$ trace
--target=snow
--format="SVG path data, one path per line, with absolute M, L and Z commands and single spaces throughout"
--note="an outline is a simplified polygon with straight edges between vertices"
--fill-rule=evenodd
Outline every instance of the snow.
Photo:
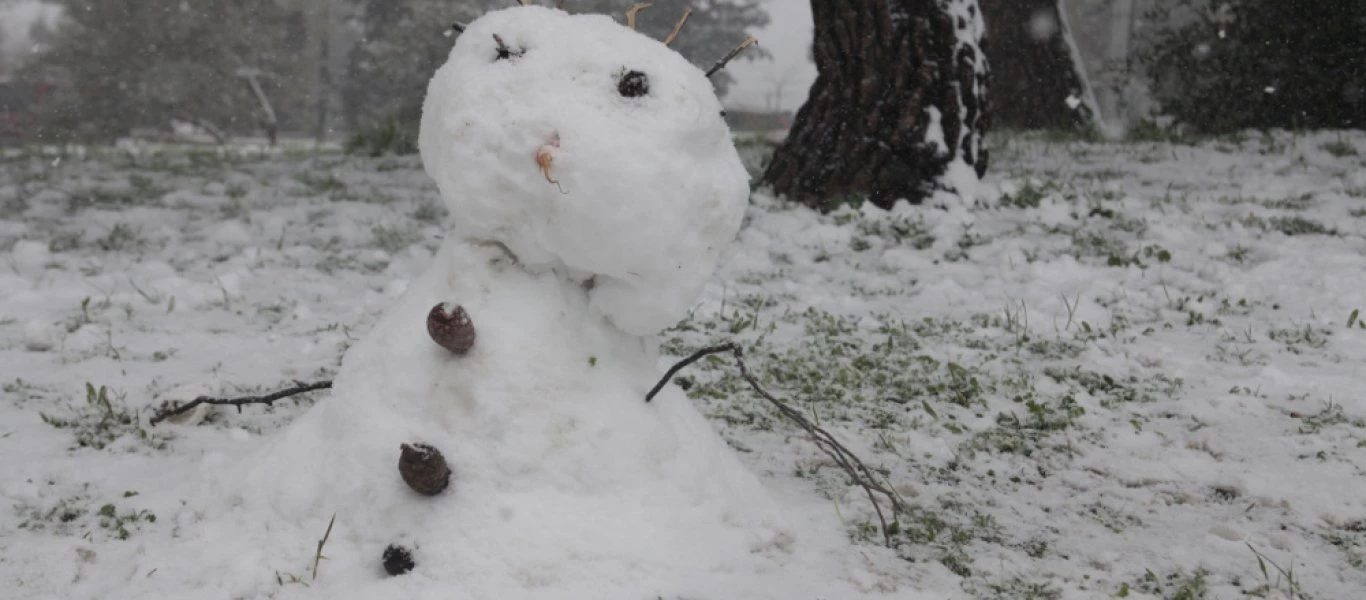
M 12 598 L 359 597 L 638 598 L 859 598 L 1170 597 L 1199 578 L 1211 597 L 1355 598 L 1365 586 L 1366 404 L 1360 393 L 1366 329 L 1348 319 L 1366 305 L 1366 139 L 1358 132 L 1276 133 L 1182 145 L 994 140 L 993 168 L 971 213 L 917 207 L 846 209 L 825 217 L 758 194 L 742 229 L 682 322 L 663 333 L 664 349 L 675 356 L 729 338 L 746 345 L 749 365 L 772 392 L 800 407 L 887 475 L 911 505 L 894 550 L 881 548 L 866 500 L 796 431 L 735 382 L 727 359 L 690 366 L 690 398 L 671 385 L 652 405 L 637 401 L 673 359 L 656 355 L 653 340 L 611 324 L 570 272 L 518 268 L 499 247 L 450 234 L 438 191 L 415 160 L 185 151 L 10 154 L 0 166 L 0 497 L 0 581 Z M 208 393 L 237 396 L 335 376 L 337 389 L 262 407 L 205 411 L 197 425 L 146 425 L 159 403 Z M 451 490 L 431 499 L 407 490 L 395 471 L 400 443 L 416 441 L 440 447 L 454 471 Z M 445 300 L 468 308 L 479 337 L 469 356 L 448 357 L 426 337 L 422 315 Z M 414 549 L 415 571 L 387 577 L 379 558 L 391 542 Z M 106 447 L 78 446 L 80 434 L 116 433 Z M 88 400 L 86 384 L 108 387 L 109 410 Z M 313 578 L 316 547 L 334 513 L 337 519 Z M 113 425 L 108 411 L 137 411 L 135 425 Z M 534 168 L 535 144 L 517 157 Z M 91 427 L 55 427 L 44 416 Z M 1277 569 L 1293 569 L 1294 591 Z
M 716 258 L 738 229 L 748 193 L 747 176 L 729 139 L 720 104 L 703 72 L 655 40 L 621 26 L 605 15 L 571 15 L 545 7 L 528 6 L 489 14 L 470 24 L 429 86 L 420 138 L 423 161 L 455 218 L 455 234 L 468 239 L 501 239 L 524 265 L 593 283 L 590 299 L 593 309 L 632 334 L 653 334 L 680 319 L 713 269 Z M 627 98 L 618 91 L 620 79 L 631 70 L 646 74 L 649 93 Z M 495 34 L 509 47 L 510 57 L 500 60 Z M 538 151 L 551 160 L 545 174 L 537 165 Z

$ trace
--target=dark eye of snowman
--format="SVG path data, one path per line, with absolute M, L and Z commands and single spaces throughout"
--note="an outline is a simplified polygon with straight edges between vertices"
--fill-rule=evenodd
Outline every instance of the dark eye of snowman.
M 632 70 L 622 75 L 618 82 L 618 90 L 621 96 L 628 98 L 633 98 L 643 96 L 649 93 L 649 81 L 647 76 L 643 72 Z
M 504 41 L 501 36 L 497 34 L 492 34 L 496 44 L 496 53 L 495 60 L 506 60 L 511 58 L 520 57 L 526 53 L 525 48 L 514 49 L 508 46 Z

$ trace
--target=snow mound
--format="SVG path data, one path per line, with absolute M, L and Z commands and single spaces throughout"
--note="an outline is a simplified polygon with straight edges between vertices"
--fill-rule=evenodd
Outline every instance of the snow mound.
M 690 306 L 713 269 L 721 250 L 735 238 L 748 198 L 748 177 L 733 146 L 711 84 L 702 72 L 660 42 L 626 28 L 604 15 L 572 15 L 531 5 L 490 13 L 470 24 L 429 86 L 420 133 L 421 156 L 452 214 L 456 236 L 504 243 L 523 264 L 582 282 L 592 279 L 591 306 L 630 334 L 651 334 L 678 321 Z

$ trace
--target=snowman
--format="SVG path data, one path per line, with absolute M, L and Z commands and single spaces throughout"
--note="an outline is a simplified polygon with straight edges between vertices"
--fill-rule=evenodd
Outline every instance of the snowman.
M 130 578 L 136 596 L 182 586 L 213 597 L 310 597 L 523 599 L 783 598 L 862 597 L 853 584 L 829 574 L 843 542 L 835 528 L 797 527 L 682 394 L 672 386 L 646 404 L 643 397 L 661 373 L 655 335 L 684 316 L 739 228 L 749 195 L 748 182 L 707 76 L 665 45 L 604 17 L 526 5 L 490 13 L 469 24 L 429 86 L 420 127 L 420 157 L 450 210 L 453 226 L 430 266 L 345 358 L 330 395 L 246 461 L 219 460 L 193 506 L 212 506 L 178 516 L 179 550 L 148 553 L 139 566 L 159 568 L 157 578 Z M 317 578 L 298 577 L 316 558 L 313 547 L 329 515 L 336 515 Z M 436 469 L 416 474 L 395 470 L 401 453 L 406 466 L 436 460 Z M 309 584 L 292 586 L 282 571 Z

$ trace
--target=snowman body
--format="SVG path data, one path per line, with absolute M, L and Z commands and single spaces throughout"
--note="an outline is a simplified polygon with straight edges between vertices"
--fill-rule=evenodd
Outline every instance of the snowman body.
M 468 598 L 638 598 L 704 595 L 744 588 L 760 570 L 779 573 L 794 539 L 760 484 L 676 387 L 644 402 L 660 373 L 655 333 L 682 318 L 737 231 L 748 199 L 748 183 L 710 84 L 701 72 L 666 47 L 601 15 L 574 16 L 542 7 L 519 7 L 491 13 L 470 24 L 429 86 L 419 140 L 423 161 L 451 212 L 452 230 L 428 268 L 364 338 L 348 351 L 328 401 L 300 419 L 271 453 L 290 454 L 288 447 L 327 446 L 335 467 L 323 469 L 305 462 L 247 475 L 268 490 L 281 478 L 329 495 L 276 497 L 277 509 L 300 516 L 324 511 L 339 498 L 359 498 L 378 517 L 354 533 L 370 559 L 395 538 L 415 546 L 416 567 L 402 582 L 367 582 L 360 587 L 413 584 L 439 572 L 444 592 Z M 403 487 L 394 468 L 399 444 L 417 440 L 440 449 L 453 472 L 449 489 L 434 497 L 422 497 Z M 459 356 L 434 343 L 425 329 L 428 311 L 439 303 L 459 304 L 471 318 L 478 337 L 470 351 Z

